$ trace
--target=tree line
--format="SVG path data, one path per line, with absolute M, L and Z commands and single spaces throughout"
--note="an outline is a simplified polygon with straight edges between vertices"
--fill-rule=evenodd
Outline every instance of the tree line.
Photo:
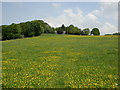
M 11 25 L 4 25 L 0 26 L 2 27 L 2 40 L 7 40 L 20 38 L 29 37 L 38 36 L 42 34 L 43 33 L 54 33 L 53 29 L 54 30 L 50 25 L 49 25 L 43 21 L 41 20 L 33 20 L 35 21 L 30 21 L 17 24 L 12 23 Z
M 93 28 L 91 32 L 89 28 L 86 28 L 82 30 L 79 28 L 72 25 L 71 25 L 67 27 L 64 26 L 64 24 L 60 27 L 56 28 L 56 30 L 58 34 L 62 34 L 64 30 L 65 32 L 66 30 L 66 34 L 80 35 L 100 35 L 100 32 L 98 28 Z
M 62 34 L 65 30 L 65 34 L 81 35 L 92 35 L 90 34 L 96 35 L 100 35 L 100 32 L 98 28 L 93 28 L 91 32 L 89 28 L 86 28 L 82 30 L 79 28 L 72 25 L 65 27 L 64 24 L 60 27 L 55 28 L 50 26 L 50 25 L 46 23 L 42 20 L 33 20 L 35 21 L 30 21 L 24 22 L 17 24 L 13 23 L 10 25 L 4 25 L 0 26 L 0 33 L 2 29 L 2 40 L 7 40 L 21 38 L 29 37 L 38 36 L 42 34 L 43 33 L 55 33 L 56 30 L 58 34 Z

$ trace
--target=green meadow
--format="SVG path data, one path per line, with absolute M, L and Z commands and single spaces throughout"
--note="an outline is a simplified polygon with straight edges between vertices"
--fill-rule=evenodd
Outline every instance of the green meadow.
M 12 40 L 2 41 L 2 87 L 5 88 L 117 88 L 118 86 L 118 37 L 116 36 L 91 36 L 69 35 L 65 35 L 45 34 L 41 34 L 43 35 L 37 37 L 27 38 Z

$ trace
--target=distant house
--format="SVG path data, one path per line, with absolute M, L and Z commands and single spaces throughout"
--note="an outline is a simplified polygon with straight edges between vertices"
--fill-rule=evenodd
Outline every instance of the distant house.
M 57 31 L 55 31 L 55 34 L 57 34 Z
M 63 31 L 63 34 L 67 33 L 65 32 L 67 31 Z
M 67 31 L 63 31 L 62 35 L 63 33 L 63 36 L 66 32 Z M 55 33 L 56 34 L 58 34 L 56 30 Z

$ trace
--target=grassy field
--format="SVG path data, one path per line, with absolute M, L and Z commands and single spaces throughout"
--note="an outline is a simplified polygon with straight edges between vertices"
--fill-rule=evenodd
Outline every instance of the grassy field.
M 88 36 L 66 35 L 51 35 L 43 34 L 42 36 L 30 38 L 21 39 L 13 40 L 3 41 L 2 46 L 3 44 L 2 63 L 2 73 L 3 77 L 2 82 L 3 88 L 57 88 L 117 88 L 118 82 L 117 80 L 118 76 L 118 37 L 116 36 Z

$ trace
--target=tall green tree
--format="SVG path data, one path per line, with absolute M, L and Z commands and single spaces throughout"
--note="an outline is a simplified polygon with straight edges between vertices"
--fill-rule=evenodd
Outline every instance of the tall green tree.
M 57 33 L 59 34 L 63 34 L 63 31 L 66 31 L 66 26 L 65 28 L 64 24 L 60 27 L 56 28 Z
M 12 39 L 21 38 L 21 28 L 19 24 L 14 24 L 14 23 L 10 25 L 3 25 L 2 28 L 2 40 L 7 40 Z
M 61 27 L 62 30 L 65 31 L 66 31 L 66 26 L 65 28 L 64 23 Z
M 100 32 L 98 28 L 93 28 L 91 32 L 91 34 L 96 35 L 100 35 Z
M 90 32 L 89 28 L 84 28 L 86 29 L 83 29 L 81 33 L 83 34 L 81 35 L 89 35 L 90 33 Z
M 25 38 L 26 37 L 38 36 L 41 35 L 44 31 L 44 29 L 40 21 L 41 20 L 35 20 L 33 21 L 29 22 L 31 21 L 24 23 L 19 24 L 21 25 L 22 29 L 23 32 L 22 32 Z
M 11 27 L 12 30 L 10 31 L 13 31 L 14 37 L 14 39 L 19 38 L 23 37 L 22 36 L 21 32 L 22 34 L 22 29 L 20 25 L 18 24 L 12 24 Z
M 71 26 L 66 27 L 66 34 L 69 34 L 80 35 L 81 29 L 78 28 L 73 26 L 74 25 L 69 25 Z
M 54 30 L 49 24 L 45 23 L 43 24 L 44 32 L 45 33 L 54 33 Z
M 56 30 L 58 34 L 63 34 L 63 29 L 61 27 L 57 27 Z
M 43 32 L 44 31 L 42 26 L 41 26 L 39 21 L 37 20 L 33 21 L 31 21 L 32 26 L 31 24 L 31 26 L 33 30 L 34 34 L 34 36 L 38 36 L 42 34 Z
M 32 23 L 30 22 L 25 22 L 27 23 L 23 23 L 22 26 L 24 37 L 30 37 L 34 36 L 35 33 L 33 27 L 32 28 Z

